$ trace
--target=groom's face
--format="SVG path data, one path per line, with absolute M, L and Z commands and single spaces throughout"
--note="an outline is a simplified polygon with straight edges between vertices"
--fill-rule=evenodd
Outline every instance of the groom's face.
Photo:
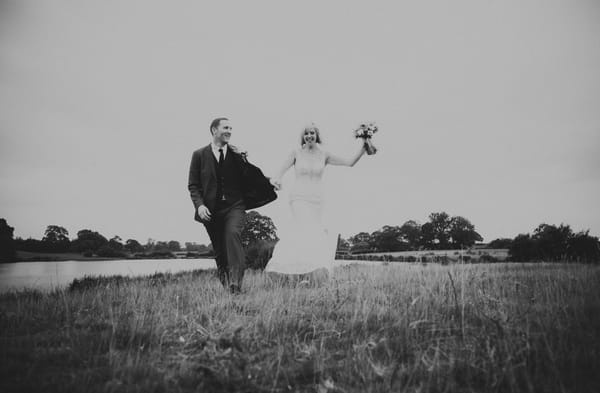
M 213 134 L 214 142 L 222 144 L 228 144 L 230 139 L 231 135 L 232 128 L 228 120 L 221 120 L 217 128 L 213 128 Z

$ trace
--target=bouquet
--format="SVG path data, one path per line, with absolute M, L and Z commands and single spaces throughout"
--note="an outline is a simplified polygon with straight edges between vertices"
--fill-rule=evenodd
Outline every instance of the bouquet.
M 361 124 L 354 132 L 356 138 L 361 138 L 364 140 L 364 144 L 366 151 L 368 155 L 372 155 L 377 152 L 377 148 L 372 144 L 371 139 L 373 135 L 378 131 L 378 127 L 373 123 L 366 124 Z

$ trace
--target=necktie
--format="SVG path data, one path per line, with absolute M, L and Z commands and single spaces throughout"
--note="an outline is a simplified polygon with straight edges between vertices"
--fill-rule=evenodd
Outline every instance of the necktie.
M 222 171 L 224 160 L 224 156 L 223 149 L 219 147 L 219 154 L 218 171 L 217 169 L 219 180 L 218 179 L 217 192 L 217 196 L 218 200 L 225 201 L 225 196 L 223 193 L 223 186 L 224 180 L 223 176 Z

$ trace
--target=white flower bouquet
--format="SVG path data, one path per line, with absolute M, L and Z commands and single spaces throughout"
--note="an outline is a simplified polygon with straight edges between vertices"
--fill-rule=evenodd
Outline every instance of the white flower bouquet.
M 371 139 L 374 134 L 378 131 L 378 127 L 373 123 L 366 124 L 361 124 L 354 132 L 356 138 L 361 138 L 364 140 L 364 144 L 366 151 L 368 155 L 372 155 L 377 152 L 377 148 L 372 144 Z

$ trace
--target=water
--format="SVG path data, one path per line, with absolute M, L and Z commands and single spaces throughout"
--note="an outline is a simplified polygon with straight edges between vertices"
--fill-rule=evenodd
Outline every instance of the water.
M 151 275 L 158 272 L 175 272 L 217 268 L 214 259 L 141 259 L 136 260 L 85 261 L 33 262 L 6 263 L 0 264 L 0 292 L 27 288 L 45 290 L 67 286 L 76 278 L 81 278 L 85 276 L 108 276 L 112 275 L 133 276 Z M 350 263 L 361 263 L 378 266 L 381 262 L 351 261 L 336 260 L 334 264 L 338 266 Z
M 81 278 L 85 276 L 108 276 L 112 275 L 133 276 L 149 275 L 159 272 L 175 272 L 215 268 L 216 264 L 213 259 L 142 259 L 136 260 L 85 261 L 31 262 L 8 263 L 0 264 L 0 293 L 15 289 L 31 288 L 45 290 L 68 285 L 76 278 Z

